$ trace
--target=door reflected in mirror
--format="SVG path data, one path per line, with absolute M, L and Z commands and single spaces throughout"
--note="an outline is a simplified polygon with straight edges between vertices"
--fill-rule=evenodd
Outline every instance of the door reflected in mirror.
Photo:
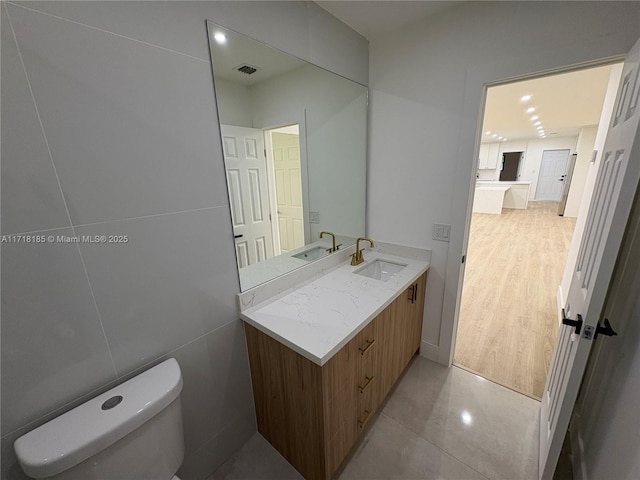
M 355 243 L 355 238 L 365 234 L 367 98 L 366 87 L 211 22 L 207 22 L 217 105 L 241 288 L 244 291 L 330 254 L 333 240 L 327 236 L 320 238 L 320 231 L 335 232 L 337 244 L 344 248 Z

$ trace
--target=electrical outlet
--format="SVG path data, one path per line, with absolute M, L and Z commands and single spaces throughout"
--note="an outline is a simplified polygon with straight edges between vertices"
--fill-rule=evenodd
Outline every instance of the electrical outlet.
M 451 226 L 446 224 L 433 224 L 433 234 L 432 238 L 435 240 L 449 242 L 450 240 L 450 234 Z
M 320 222 L 320 213 L 317 211 L 310 211 L 309 214 L 309 219 L 310 223 L 319 224 Z

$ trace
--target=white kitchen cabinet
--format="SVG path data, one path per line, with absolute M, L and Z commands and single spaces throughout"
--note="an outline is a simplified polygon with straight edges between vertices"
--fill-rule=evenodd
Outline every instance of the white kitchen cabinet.
M 478 168 L 482 170 L 485 169 L 496 169 L 498 165 L 499 157 L 500 143 L 496 142 L 494 143 L 480 144 L 479 161 Z

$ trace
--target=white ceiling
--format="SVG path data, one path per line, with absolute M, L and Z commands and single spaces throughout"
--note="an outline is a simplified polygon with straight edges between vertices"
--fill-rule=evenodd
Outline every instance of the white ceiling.
M 489 88 L 487 93 L 482 142 L 499 141 L 492 135 L 497 135 L 510 140 L 529 138 L 539 138 L 534 121 L 540 121 L 548 139 L 556 136 L 577 135 L 583 126 L 598 125 L 612 65 L 594 68 L 513 83 Z M 523 95 L 531 95 L 531 100 L 524 102 L 520 100 Z M 530 106 L 536 109 L 531 113 L 525 112 Z M 537 120 L 530 119 L 534 115 L 539 116 Z M 486 134 L 487 130 L 493 133 Z
M 414 1 L 394 0 L 380 1 L 358 0 L 334 0 L 332 1 L 316 1 L 317 4 L 368 39 L 395 30 L 413 22 L 429 17 L 453 7 L 462 1 Z
M 267 79 L 306 65 L 307 63 L 293 56 L 243 35 L 216 25 L 209 21 L 209 29 L 212 35 L 219 32 L 226 36 L 226 43 L 221 45 L 213 39 L 210 40 L 213 69 L 216 78 L 221 78 L 239 84 L 250 86 Z M 257 67 L 258 71 L 250 75 L 237 71 L 236 67 L 244 63 Z

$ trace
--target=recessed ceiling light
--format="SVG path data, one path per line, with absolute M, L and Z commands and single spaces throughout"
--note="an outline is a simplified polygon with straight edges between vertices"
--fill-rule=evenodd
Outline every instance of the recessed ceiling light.
M 532 121 L 535 121 L 539 119 L 540 118 L 536 115 L 532 115 L 534 116 L 530 117 Z
M 533 113 L 536 109 L 533 107 L 529 107 L 526 111 L 526 113 Z
M 537 121 L 533 124 L 536 126 L 540 126 L 541 124 L 541 122 L 539 121 Z
M 486 131 L 486 134 L 489 135 L 491 134 L 491 131 Z
M 493 134 L 492 137 L 496 138 L 499 136 L 497 134 Z
M 506 141 L 508 139 L 506 138 L 502 138 L 502 141 Z
M 216 32 L 214 35 L 214 37 L 215 41 L 219 44 L 226 44 L 227 40 L 227 38 L 225 34 L 221 32 Z
M 544 130 L 544 126 L 543 128 L 541 125 L 536 127 L 538 131 L 539 130 Z
M 532 98 L 531 95 L 527 95 L 529 94 L 522 96 L 520 100 L 522 102 L 526 102 L 530 100 Z

